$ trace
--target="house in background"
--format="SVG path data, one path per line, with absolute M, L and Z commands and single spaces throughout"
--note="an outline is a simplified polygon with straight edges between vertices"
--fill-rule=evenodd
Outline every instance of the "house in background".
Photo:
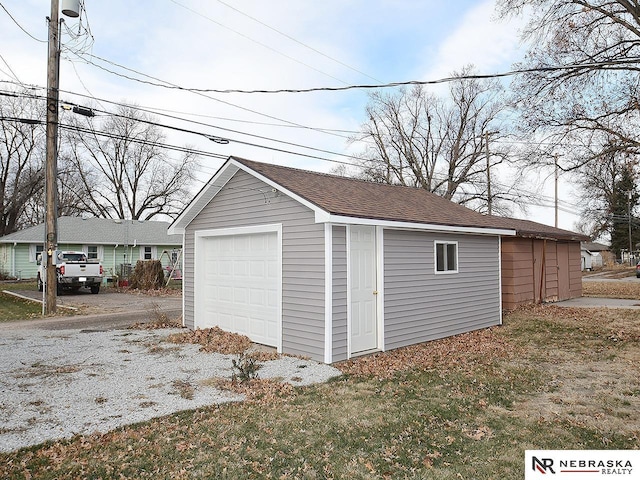
M 160 259 L 166 268 L 174 261 L 180 261 L 182 239 L 180 235 L 168 235 L 167 230 L 169 223 L 157 221 L 148 221 L 69 217 L 59 217 L 58 222 L 58 240 L 59 250 L 83 251 L 91 259 L 99 259 L 103 264 L 105 277 L 125 276 L 137 260 Z M 42 252 L 45 232 L 44 223 L 5 236 L 0 238 L 0 270 L 3 274 L 17 278 L 35 278 L 37 274 L 37 257 Z
M 545 294 L 540 301 L 581 295 L 579 244 L 582 236 L 536 223 L 483 215 L 421 189 L 379 184 L 267 164 L 231 157 L 203 188 L 169 228 L 170 233 L 183 235 L 183 323 L 190 328 L 218 327 L 248 336 L 255 342 L 273 346 L 281 352 L 304 355 L 328 364 L 371 352 L 387 350 L 500 324 L 504 305 L 515 306 L 527 296 L 504 302 L 513 292 L 507 290 L 512 278 L 527 276 L 531 285 L 539 283 L 531 260 L 505 258 L 502 247 L 513 241 L 513 250 L 544 242 L 545 288 L 557 287 L 553 295 Z M 523 283 L 512 282 L 516 294 Z
M 600 243 L 594 242 L 581 242 L 581 252 L 582 270 L 591 270 L 605 266 L 605 258 L 608 254 L 612 257 L 610 254 L 610 247 Z

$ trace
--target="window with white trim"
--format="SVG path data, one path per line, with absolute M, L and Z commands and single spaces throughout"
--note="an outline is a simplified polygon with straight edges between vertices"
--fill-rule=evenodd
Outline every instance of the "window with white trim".
M 144 246 L 143 249 L 143 260 L 152 260 L 153 258 L 152 246 Z
M 44 250 L 44 245 L 42 244 L 30 244 L 29 249 L 29 261 L 32 262 L 38 262 L 38 255 L 42 254 Z
M 458 242 L 451 242 L 435 241 L 435 273 L 458 273 Z
M 98 249 L 98 245 L 88 245 L 86 255 L 87 253 L 87 258 L 90 260 L 95 259 L 99 259 Z

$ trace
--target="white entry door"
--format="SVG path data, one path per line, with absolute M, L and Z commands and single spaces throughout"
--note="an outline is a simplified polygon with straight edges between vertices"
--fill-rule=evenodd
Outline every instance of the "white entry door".
M 377 303 L 376 248 L 375 227 L 365 226 L 350 226 L 350 292 L 351 308 L 350 312 L 351 332 L 351 353 L 357 353 L 378 348 L 377 315 Z

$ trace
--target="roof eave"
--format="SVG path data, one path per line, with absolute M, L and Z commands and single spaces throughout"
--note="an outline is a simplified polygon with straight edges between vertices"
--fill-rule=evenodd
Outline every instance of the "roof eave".
M 450 225 L 389 220 L 328 214 L 319 218 L 316 214 L 316 223 L 329 223 L 359 225 L 382 226 L 382 227 L 403 229 L 420 230 L 447 233 L 455 233 L 472 234 L 496 236 L 516 236 L 516 231 L 512 229 L 507 229 L 490 227 L 455 225 Z
M 168 235 L 176 234 L 183 235 L 187 227 L 193 220 L 209 203 L 220 191 L 239 169 L 237 162 L 228 159 L 213 176 L 202 188 L 180 214 L 171 224 L 168 228 Z
M 569 234 L 565 235 L 560 234 L 556 235 L 537 232 L 529 232 L 517 231 L 517 236 L 521 238 L 528 238 L 540 240 L 565 241 L 582 242 L 584 237 L 578 234 L 572 235 Z

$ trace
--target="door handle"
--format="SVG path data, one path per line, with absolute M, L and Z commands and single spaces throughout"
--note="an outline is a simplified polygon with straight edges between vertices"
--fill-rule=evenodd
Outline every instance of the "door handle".
M 378 291 L 374 291 L 373 294 L 376 295 L 378 294 Z

